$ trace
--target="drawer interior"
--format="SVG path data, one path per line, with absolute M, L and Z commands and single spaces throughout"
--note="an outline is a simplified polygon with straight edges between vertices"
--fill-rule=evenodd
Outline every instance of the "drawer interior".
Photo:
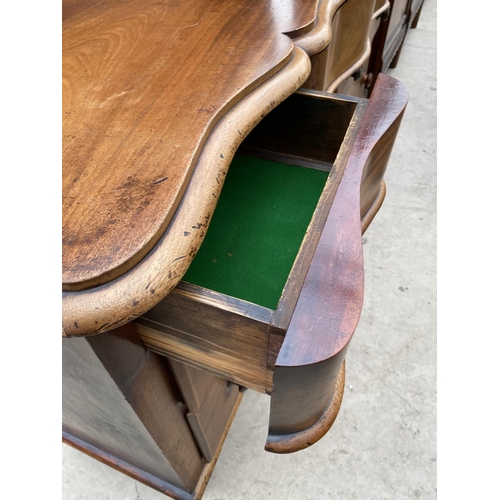
M 147 348 L 241 385 L 263 393 L 271 393 L 273 386 L 274 365 L 288 328 L 308 270 L 331 208 L 366 106 L 366 100 L 353 97 L 326 94 L 308 90 L 298 92 L 288 98 L 262 120 L 241 144 L 228 171 L 216 208 L 203 243 L 180 284 L 157 305 L 135 321 L 142 340 Z
M 267 116 L 252 132 L 239 149 L 230 167 L 215 211 L 203 243 L 184 277 L 185 282 L 253 303 L 275 311 L 299 250 L 344 139 L 356 106 L 354 101 L 338 99 L 325 99 L 323 94 L 308 92 L 294 95 Z
M 232 163 L 206 236 L 198 253 L 184 277 L 184 281 L 272 309 L 276 308 L 288 276 L 327 179 L 328 172 L 245 155 L 237 154 Z

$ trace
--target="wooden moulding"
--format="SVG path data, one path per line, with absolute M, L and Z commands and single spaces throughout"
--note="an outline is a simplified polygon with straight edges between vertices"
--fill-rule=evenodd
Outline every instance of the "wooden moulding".
M 335 97 L 312 91 L 299 91 L 280 105 L 278 109 L 271 113 L 250 133 L 241 148 L 245 153 L 274 159 L 287 163 L 331 171 L 322 194 L 275 311 L 270 309 L 191 284 L 182 282 L 160 303 L 135 321 L 142 340 L 147 347 L 152 350 L 260 392 L 270 394 L 273 388 L 274 366 L 304 279 L 336 192 L 366 104 L 364 100 L 347 97 Z
M 332 20 L 339 9 L 346 0 L 328 0 L 320 2 L 318 7 L 316 24 L 313 28 L 302 36 L 298 36 L 293 40 L 295 45 L 301 48 L 310 56 L 320 53 L 327 48 L 331 41 L 332 37 Z
M 404 42 L 408 28 L 409 2 L 399 2 L 392 0 L 386 37 L 384 41 L 381 72 L 386 72 L 388 68 L 392 68 L 396 67 L 399 54 Z
M 364 234 L 378 212 L 382 205 L 386 195 L 386 185 L 384 181 L 382 181 L 380 188 L 378 192 L 377 196 L 362 218 L 361 222 L 362 232 Z
M 389 0 L 385 1 L 381 0 L 380 2 L 380 0 L 376 2 L 375 6 L 375 10 L 372 17 L 372 20 L 375 20 L 379 18 L 379 17 L 390 9 L 390 4 Z
M 315 21 L 318 0 L 269 3 L 259 0 L 215 0 L 174 2 L 167 0 L 139 0 L 96 2 L 79 2 L 63 0 L 63 291 L 76 291 L 89 289 L 116 279 L 134 267 L 154 246 L 167 228 L 183 195 L 204 145 L 212 130 L 235 104 L 283 69 L 292 56 L 294 43 L 283 32 L 307 32 Z M 237 125 L 246 126 L 244 120 Z
M 269 393 L 272 389 L 272 370 L 281 342 L 283 333 L 269 333 L 272 311 L 262 307 L 209 290 L 182 282 L 179 286 L 154 308 L 135 321 L 142 341 L 149 349 L 183 362 L 262 393 Z
M 65 278 L 63 285 L 63 337 L 92 335 L 111 330 L 136 318 L 162 300 L 176 285 L 184 273 L 202 241 L 227 170 L 235 151 L 248 132 L 267 114 L 304 83 L 311 70 L 309 54 L 325 49 L 331 39 L 331 19 L 344 0 L 330 0 L 321 2 L 303 2 L 291 11 L 287 3 L 284 12 L 279 12 L 279 31 L 295 38 L 291 42 L 282 35 L 278 35 L 280 49 L 286 46 L 286 55 L 280 59 L 276 66 L 263 72 L 261 76 L 239 93 L 237 97 L 226 104 L 212 121 L 194 155 L 190 169 L 195 173 L 180 187 L 168 216 L 158 225 L 155 221 L 148 230 L 155 232 L 141 250 L 126 258 L 122 265 L 116 262 L 106 271 L 92 277 L 77 274 L 86 266 L 76 258 L 69 267 L 71 277 Z M 99 16 L 113 15 L 113 10 L 75 10 L 67 3 L 68 10 L 65 28 L 72 43 L 67 42 L 65 89 L 69 108 L 76 90 L 81 91 L 78 79 L 70 79 L 78 69 L 71 51 L 77 49 L 75 44 L 86 42 L 77 28 L 83 14 L 93 17 L 99 29 Z M 72 256 L 81 246 L 88 244 L 89 238 L 80 237 L 90 225 L 81 224 L 82 234 L 68 237 L 73 243 L 64 247 Z M 64 116 L 71 126 L 82 122 L 80 115 L 70 109 Z M 118 92 L 105 102 L 120 107 L 115 97 L 124 94 Z M 67 201 L 76 211 L 78 203 L 72 205 L 73 193 L 65 193 Z M 212 196 L 202 196 L 201 186 L 210 189 Z M 98 195 L 99 203 L 113 203 L 104 196 Z M 94 260 L 104 263 L 105 255 L 96 255 Z M 129 168 L 133 164 L 125 160 L 122 164 Z M 168 106 L 154 106 L 150 109 L 170 108 Z M 97 210 L 104 217 L 108 210 Z M 70 147 L 67 153 L 71 159 L 73 154 Z M 93 91 L 97 92 L 102 87 L 96 86 Z M 218 29 L 214 23 L 210 29 Z M 143 43 L 148 46 L 149 37 Z M 303 44 L 307 54 L 300 48 Z M 124 191 L 123 198 L 130 194 Z M 77 138 L 66 131 L 66 135 Z M 89 32 L 85 36 L 94 36 Z
M 378 45 L 383 29 L 383 22 L 387 17 L 390 6 L 389 1 L 383 2 L 377 1 L 375 7 L 375 11 L 372 16 L 367 39 L 366 49 L 360 60 L 347 70 L 328 87 L 327 91 L 343 94 L 354 95 L 361 97 L 368 97 L 371 90 L 376 79 L 376 75 L 370 70 L 371 62 L 378 50 Z
M 353 64 L 346 70 L 341 74 L 330 84 L 326 90 L 326 92 L 334 93 L 341 83 L 351 76 L 356 70 L 363 66 L 370 56 L 371 50 L 370 40 L 367 40 L 366 44 L 365 49 L 359 60 L 358 60 Z

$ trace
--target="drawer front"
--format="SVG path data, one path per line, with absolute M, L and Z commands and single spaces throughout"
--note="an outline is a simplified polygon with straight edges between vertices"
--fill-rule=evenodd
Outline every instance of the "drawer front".
M 287 453 L 305 448 L 323 436 L 336 417 L 338 402 L 335 395 L 343 360 L 360 315 L 363 295 L 363 264 L 361 235 L 383 200 L 384 188 L 382 179 L 407 101 L 407 92 L 400 83 L 386 75 L 380 75 L 370 100 L 311 91 L 300 91 L 280 105 L 274 112 L 267 115 L 242 145 L 245 154 L 312 169 L 327 169 L 329 175 L 276 308 L 270 309 L 214 288 L 208 289 L 195 281 L 182 284 L 154 308 L 136 320 L 142 339 L 147 347 L 248 387 L 262 387 L 271 394 L 270 430 L 267 450 L 279 453 Z M 184 392 L 191 409 L 188 419 L 201 447 L 205 447 L 206 426 L 215 410 L 204 406 L 203 391 L 189 386 Z M 239 213 L 236 225 L 255 223 L 255 213 Z M 223 399 L 227 387 L 221 382 L 213 390 Z M 274 254 L 284 249 L 266 246 L 261 250 Z M 256 164 L 246 170 L 259 176 Z M 256 193 L 260 200 L 266 187 L 262 185 Z M 266 273 L 257 268 L 254 272 L 266 280 Z M 270 381 L 262 379 L 263 373 L 273 375 Z M 248 356 L 251 362 L 242 364 L 242 356 Z M 214 409 L 215 397 L 206 402 Z M 286 184 L 284 176 L 279 183 L 283 190 Z M 250 238 L 246 244 L 258 243 Z M 230 252 L 235 261 L 239 256 Z M 208 230 L 206 241 L 212 238 Z M 237 272 L 234 279 L 242 279 Z

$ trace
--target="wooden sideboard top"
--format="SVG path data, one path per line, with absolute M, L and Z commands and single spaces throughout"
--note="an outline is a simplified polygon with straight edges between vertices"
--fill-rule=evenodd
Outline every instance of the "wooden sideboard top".
M 63 288 L 67 290 L 85 289 L 111 280 L 129 270 L 147 254 L 165 231 L 175 212 L 207 137 L 227 111 L 262 82 L 282 68 L 291 57 L 293 44 L 282 32 L 298 30 L 314 21 L 316 2 L 245 0 L 188 2 L 131 0 L 125 1 L 67 1 L 63 2 Z
M 305 83 L 311 71 L 311 57 L 323 51 L 332 39 L 332 18 L 345 0 L 230 0 L 223 2 L 212 0 L 176 2 L 172 0 L 63 0 L 63 336 L 102 333 L 135 319 L 162 300 L 180 281 L 202 242 L 230 164 L 239 145 L 260 120 Z

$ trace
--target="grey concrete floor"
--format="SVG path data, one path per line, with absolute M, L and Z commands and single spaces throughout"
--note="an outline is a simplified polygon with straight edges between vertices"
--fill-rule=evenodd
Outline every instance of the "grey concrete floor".
M 273 455 L 263 450 L 267 431 L 269 398 L 247 390 L 204 496 L 204 500 L 317 499 L 432 499 L 436 497 L 436 113 L 436 0 L 426 0 L 417 29 L 409 31 L 397 68 L 388 73 L 404 83 L 409 90 L 410 98 L 386 175 L 387 197 L 381 210 L 364 236 L 365 280 L 365 299 L 362 317 L 346 358 L 346 389 L 340 413 L 333 427 L 323 439 L 307 450 L 286 456 Z M 68 500 L 165 500 L 166 497 L 63 444 L 63 499 Z

